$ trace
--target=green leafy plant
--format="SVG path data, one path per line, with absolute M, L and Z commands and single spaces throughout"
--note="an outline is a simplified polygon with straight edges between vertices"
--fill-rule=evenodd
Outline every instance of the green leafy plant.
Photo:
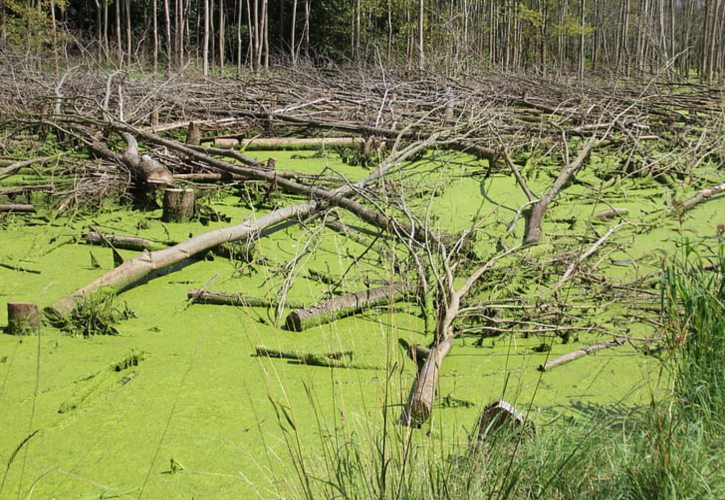
M 97 335 L 119 335 L 116 326 L 120 321 L 137 317 L 124 301 L 122 305 L 118 305 L 116 293 L 109 289 L 102 289 L 94 293 L 80 296 L 76 300 L 74 308 L 65 318 L 52 318 L 51 322 L 63 331 L 75 336 L 91 337 Z

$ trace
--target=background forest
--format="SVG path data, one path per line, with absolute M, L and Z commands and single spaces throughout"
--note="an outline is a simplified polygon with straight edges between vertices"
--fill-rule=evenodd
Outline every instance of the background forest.
M 672 79 L 697 77 L 702 81 L 721 80 L 725 66 L 725 1 L 716 0 L 315 0 L 14 0 L 0 1 L 0 50 L 31 56 L 52 49 L 57 60 L 82 53 L 119 66 L 133 66 L 155 71 L 179 69 L 192 64 L 205 72 L 265 68 L 274 63 L 296 64 L 301 60 L 324 64 L 350 61 L 393 64 L 451 72 L 480 68 L 547 73 L 573 73 L 583 77 L 593 74 L 640 77 L 655 73 Z

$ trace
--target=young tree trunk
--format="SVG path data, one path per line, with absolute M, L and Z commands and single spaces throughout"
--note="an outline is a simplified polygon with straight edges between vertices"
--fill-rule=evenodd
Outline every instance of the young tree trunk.
M 203 53 L 203 75 L 208 77 L 209 71 L 209 0 L 204 0 L 204 30 Z
M 297 2 L 297 0 L 293 0 L 292 7 L 292 12 L 290 34 L 290 54 L 292 65 L 296 67 L 297 59 L 297 54 L 296 31 Z
M 131 0 L 126 0 L 125 4 L 126 36 L 126 41 L 127 63 L 128 67 L 132 66 L 133 59 L 132 37 L 131 22 Z
M 171 26 L 169 0 L 164 0 L 164 13 L 165 21 L 166 43 L 167 72 L 170 73 L 172 68 L 172 49 Z
M 224 4 L 224 0 L 219 0 L 219 31 L 218 52 L 220 71 L 223 77 L 224 72 L 225 58 L 225 27 Z
M 158 56 L 159 48 L 158 25 L 158 14 L 157 12 L 158 8 L 157 4 L 157 0 L 152 0 L 152 7 L 153 43 L 153 71 L 155 75 L 158 71 Z
M 425 15 L 424 4 L 424 0 L 418 0 L 418 66 L 420 70 L 424 69 L 425 65 L 424 38 L 424 19 Z

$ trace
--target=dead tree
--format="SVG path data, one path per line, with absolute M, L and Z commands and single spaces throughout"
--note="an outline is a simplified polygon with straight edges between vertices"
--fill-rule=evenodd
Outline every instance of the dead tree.
M 51 316 L 64 315 L 73 309 L 77 297 L 92 293 L 102 288 L 109 288 L 117 292 L 130 288 L 147 279 L 152 273 L 177 265 L 198 254 L 227 242 L 256 238 L 263 229 L 288 220 L 306 217 L 325 204 L 316 199 L 275 210 L 270 213 L 252 220 L 248 220 L 236 226 L 220 229 L 202 234 L 168 248 L 152 252 L 144 252 L 136 258 L 127 261 L 90 283 L 46 308 L 46 313 Z M 342 206 L 347 197 L 370 182 L 383 176 L 386 172 L 429 143 L 423 142 L 408 147 L 394 154 L 367 178 L 357 183 L 344 186 L 330 192 L 324 201 Z
M 591 152 L 599 141 L 595 139 L 592 139 L 587 142 L 582 150 L 576 158 L 570 163 L 564 167 L 545 195 L 540 198 L 532 207 L 528 218 L 524 238 L 524 244 L 530 245 L 539 243 L 543 234 L 542 226 L 544 217 L 549 205 L 556 197 L 564 186 L 572 179 L 581 168 Z
M 443 271 L 444 276 L 438 286 L 445 286 L 445 302 L 439 305 L 436 323 L 435 340 L 425 361 L 416 376 L 400 419 L 401 424 L 411 427 L 420 427 L 428 418 L 431 412 L 437 388 L 441 366 L 444 359 L 452 348 L 456 336 L 453 325 L 461 310 L 461 301 L 471 290 L 474 284 L 480 279 L 501 259 L 518 250 L 522 246 L 517 246 L 495 256 L 478 268 L 469 276 L 461 287 L 456 289 L 454 282 L 454 270 L 456 265 L 450 262 L 448 258 L 444 259 Z

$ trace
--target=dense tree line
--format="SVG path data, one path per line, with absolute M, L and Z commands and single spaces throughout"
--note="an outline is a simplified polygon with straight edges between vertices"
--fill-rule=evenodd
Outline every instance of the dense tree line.
M 205 73 L 247 67 L 255 69 L 268 67 L 272 60 L 295 64 L 302 60 L 319 63 L 348 61 L 396 63 L 414 67 L 454 70 L 473 66 L 513 71 L 578 73 L 581 77 L 593 72 L 631 76 L 665 73 L 670 76 L 697 77 L 707 82 L 723 78 L 725 66 L 725 0 L 108 0 L 0 0 L 0 50 L 35 54 L 52 49 L 58 57 L 82 51 L 118 65 L 137 65 L 157 71 L 183 67 L 189 63 L 201 66 Z

